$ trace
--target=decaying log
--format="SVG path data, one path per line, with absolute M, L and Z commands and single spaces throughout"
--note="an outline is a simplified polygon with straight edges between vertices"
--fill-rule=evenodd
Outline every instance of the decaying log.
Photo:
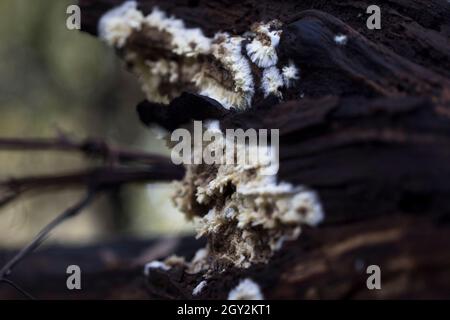
M 146 279 L 143 274 L 143 264 L 149 260 L 157 259 L 174 253 L 190 258 L 205 243 L 196 241 L 191 237 L 180 239 L 168 239 L 149 241 L 119 241 L 115 243 L 89 247 L 77 248 L 58 247 L 46 249 L 29 257 L 27 261 L 16 269 L 12 278 L 36 298 L 43 299 L 61 298 L 68 299 L 180 299 L 226 299 L 229 292 L 241 279 L 250 278 L 260 285 L 265 298 L 270 299 L 383 299 L 448 298 L 450 282 L 449 223 L 443 220 L 432 222 L 422 217 L 393 215 L 388 218 L 380 218 L 349 224 L 308 229 L 297 241 L 290 243 L 266 265 L 256 265 L 247 270 L 231 269 L 224 273 L 213 275 L 200 295 L 194 297 L 191 292 L 202 280 L 202 274 L 190 275 L 177 267 L 168 272 L 154 269 Z M 67 275 L 66 270 L 69 264 L 78 264 L 82 270 L 82 290 L 68 290 L 66 286 Z M 368 290 L 366 285 L 367 277 L 366 268 L 373 264 L 379 265 L 382 271 L 382 290 Z M 0 298 L 23 298 L 19 293 L 5 285 L 0 285 Z M 0 254 L 2 264 L 11 253 Z
M 255 265 L 247 269 L 232 268 L 210 274 L 205 289 L 197 296 L 192 296 L 192 290 L 203 278 L 204 274 L 188 274 L 181 266 L 168 271 L 153 269 L 147 280 L 140 277 L 143 261 L 137 266 L 128 261 L 124 268 L 116 268 L 110 275 L 104 267 L 88 275 L 93 284 L 102 283 L 120 269 L 125 282 L 105 285 L 101 291 L 87 285 L 84 297 L 117 297 L 110 293 L 122 288 L 140 288 L 145 284 L 146 294 L 141 291 L 138 297 L 165 298 L 226 298 L 229 292 L 241 279 L 250 278 L 259 284 L 266 298 L 448 298 L 450 290 L 449 256 L 450 165 L 450 6 L 446 0 L 377 1 L 382 10 L 382 30 L 367 30 L 365 10 L 371 1 L 270 1 L 266 0 L 228 1 L 173 1 L 141 0 L 138 7 L 146 14 L 156 5 L 184 21 L 189 27 L 200 27 L 208 37 L 221 30 L 242 35 L 255 22 L 277 19 L 284 23 L 279 49 L 279 61 L 291 60 L 301 69 L 301 79 L 296 87 L 285 90 L 282 101 L 272 96 L 265 98 L 259 93 L 248 110 L 240 111 L 223 109 L 218 102 L 194 93 L 184 93 L 167 106 L 145 101 L 137 107 L 141 120 L 146 124 L 155 123 L 171 131 L 190 120 L 219 119 L 221 128 L 258 128 L 280 129 L 280 163 L 279 180 L 309 186 L 318 192 L 326 214 L 324 223 L 316 228 L 305 228 L 299 239 L 288 244 L 266 264 Z M 106 11 L 123 2 L 119 0 L 81 0 L 83 30 L 96 36 L 98 20 Z M 372 264 L 380 266 L 382 273 L 382 290 L 368 290 L 366 286 L 366 267 Z M 147 44 L 133 37 L 131 45 L 145 53 Z M 344 34 L 348 37 L 345 44 L 336 43 L 334 36 Z M 43 297 L 69 294 L 59 289 L 46 296 L 43 286 Z M 177 252 L 188 258 L 194 253 L 182 250 Z M 137 297 L 125 289 L 123 297 Z
M 389 299 L 448 298 L 450 281 L 448 269 L 450 261 L 448 227 L 445 223 L 440 227 L 422 218 L 393 215 L 388 219 L 382 218 L 364 222 L 306 230 L 299 240 L 288 245 L 267 265 L 258 265 L 246 270 L 234 269 L 218 274 L 207 280 L 208 284 L 199 296 L 193 297 L 200 299 L 226 299 L 230 290 L 236 286 L 241 279 L 249 278 L 259 284 L 266 299 Z M 368 290 L 366 283 L 368 276 L 365 269 L 370 265 L 378 265 L 382 271 L 382 290 Z M 175 282 L 181 290 L 174 297 L 192 297 L 192 289 L 203 279 L 197 275 L 194 279 L 187 277 Z M 166 281 L 163 288 L 155 284 L 156 275 L 148 281 L 153 284 L 153 292 L 158 294 L 168 286 Z M 171 282 L 178 278 L 173 272 L 170 276 Z M 171 296 L 157 296 L 165 298 Z

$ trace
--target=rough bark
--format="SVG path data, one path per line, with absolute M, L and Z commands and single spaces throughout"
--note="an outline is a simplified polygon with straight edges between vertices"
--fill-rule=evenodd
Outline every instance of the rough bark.
M 445 0 L 377 1 L 382 10 L 382 30 L 367 30 L 365 13 L 370 1 L 197 1 L 161 1 L 141 0 L 140 7 L 147 13 L 156 5 L 184 20 L 191 26 L 201 27 L 209 36 L 220 30 L 242 33 L 254 22 L 278 18 L 285 24 L 279 50 L 281 60 L 291 58 L 301 68 L 300 92 L 292 90 L 286 92 L 284 102 L 258 97 L 253 107 L 245 112 L 223 111 L 213 101 L 188 93 L 173 101 L 168 107 L 145 102 L 138 107 L 141 118 L 147 124 L 155 122 L 171 130 L 189 119 L 218 118 L 222 127 L 281 128 L 281 153 L 280 180 L 307 185 L 318 191 L 326 212 L 325 223 L 318 228 L 305 230 L 300 238 L 287 246 L 266 265 L 259 265 L 246 270 L 233 269 L 212 276 L 199 298 L 226 298 L 229 291 L 241 278 L 250 277 L 260 284 L 266 298 L 449 298 L 450 290 L 448 221 L 450 209 L 450 67 L 450 7 Z M 188 275 L 176 268 L 168 272 L 154 271 L 145 282 L 151 298 L 192 298 L 192 289 L 200 282 L 202 275 Z M 81 0 L 84 30 L 95 35 L 98 19 L 106 10 L 122 1 L 113 0 Z M 377 264 L 382 268 L 383 289 L 371 291 L 366 288 L 366 265 Z M 345 47 L 334 43 L 334 34 L 345 33 L 349 39 Z M 129 273 L 123 285 L 134 287 L 137 274 Z M 99 282 L 109 277 L 101 272 L 91 281 Z M 111 295 L 100 293 L 95 297 L 107 297 Z

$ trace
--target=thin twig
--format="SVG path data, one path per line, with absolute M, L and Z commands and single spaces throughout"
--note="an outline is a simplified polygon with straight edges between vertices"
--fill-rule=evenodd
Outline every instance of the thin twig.
M 12 259 L 8 261 L 5 265 L 0 271 L 0 280 L 4 280 L 11 272 L 14 267 L 20 262 L 29 254 L 38 248 L 52 230 L 68 219 L 76 215 L 87 206 L 90 204 L 95 197 L 96 193 L 95 190 L 90 189 L 84 197 L 77 203 L 72 207 L 71 207 L 58 216 L 41 230 L 31 242 L 17 253 Z
M 112 167 L 108 166 L 82 170 L 70 173 L 50 175 L 41 175 L 9 179 L 5 181 L 0 181 L 0 193 L 6 194 L 0 200 L 0 208 L 3 206 L 16 199 L 24 193 L 34 190 L 43 191 L 47 189 L 57 187 L 57 188 L 95 186 L 99 188 L 115 187 L 127 183 L 166 181 L 178 180 L 183 177 L 184 171 L 182 167 L 174 165 L 167 161 L 157 164 L 148 166 L 128 167 Z
M 123 149 L 114 147 L 99 139 L 86 139 L 80 142 L 72 140 L 62 134 L 59 138 L 0 138 L 0 151 L 46 151 L 79 152 L 87 156 L 100 157 L 107 162 L 103 167 L 70 173 L 63 173 L 58 175 L 32 176 L 21 178 L 14 178 L 0 182 L 0 208 L 19 198 L 23 193 L 33 189 L 43 190 L 49 187 L 59 187 L 85 185 L 93 185 L 101 187 L 110 186 L 117 186 L 124 183 L 150 181 L 168 181 L 182 178 L 183 170 L 172 163 L 168 157 L 135 150 Z M 127 168 L 119 165 L 119 163 L 129 163 L 146 165 L 148 167 Z
M 11 179 L 1 182 L 0 180 L 0 187 L 13 193 L 28 191 L 32 189 L 39 188 L 73 186 L 82 185 L 80 186 L 93 185 L 100 187 L 116 186 L 126 183 L 135 182 L 158 181 L 169 181 L 182 178 L 183 172 L 182 168 L 169 163 L 160 164 L 160 165 L 140 167 L 101 167 L 76 171 L 71 173 L 61 174 L 40 175 Z
M 112 165 L 106 165 L 98 168 L 82 170 L 75 172 L 62 174 L 33 176 L 6 180 L 0 183 L 0 191 L 3 195 L 0 199 L 0 207 L 16 199 L 25 192 L 32 190 L 41 190 L 52 187 L 83 186 L 89 188 L 87 194 L 76 204 L 58 216 L 42 229 L 30 243 L 22 249 L 10 260 L 4 266 L 0 271 L 0 283 L 6 283 L 28 298 L 33 299 L 33 297 L 16 284 L 7 278 L 12 273 L 13 268 L 39 247 L 52 230 L 68 219 L 76 215 L 93 201 L 96 191 L 126 183 L 137 182 L 168 181 L 182 178 L 184 171 L 181 167 L 175 165 L 166 157 L 135 151 L 116 149 L 101 141 L 87 140 L 81 143 L 77 143 L 64 138 L 60 139 L 0 139 L 0 150 L 11 150 L 34 151 L 40 150 L 75 151 L 90 155 L 103 157 L 109 164 L 119 162 L 133 162 L 145 164 L 143 166 L 131 167 Z
M 153 163 L 167 159 L 166 157 L 159 155 L 136 150 L 124 149 L 112 146 L 100 139 L 86 139 L 80 142 L 74 141 L 64 136 L 57 138 L 0 138 L 0 150 L 11 151 L 49 151 L 72 152 L 80 152 L 88 156 L 96 156 L 108 160 L 116 160 L 122 162 L 130 162 Z
M 3 278 L 4 279 L 0 279 L 0 283 L 4 283 L 9 285 L 13 288 L 19 292 L 28 299 L 32 300 L 36 300 L 34 297 L 25 290 L 15 283 L 13 281 Z

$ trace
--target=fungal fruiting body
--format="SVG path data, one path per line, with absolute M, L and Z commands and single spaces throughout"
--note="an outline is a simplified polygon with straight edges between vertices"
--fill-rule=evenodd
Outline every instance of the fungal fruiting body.
M 246 278 L 248 279 L 241 280 L 237 286 L 230 291 L 228 296 L 228 300 L 263 300 L 264 298 L 259 285 L 250 279 Z
M 292 87 L 295 83 L 300 77 L 298 68 L 295 65 L 291 60 L 288 65 L 283 67 L 282 70 L 282 75 L 284 83 L 284 85 L 288 88 Z
M 227 138 L 216 146 L 224 148 L 219 164 L 188 165 L 186 175 L 183 181 L 177 183 L 177 191 L 174 199 L 175 205 L 196 223 L 197 237 L 206 237 L 208 241 L 208 258 L 214 263 L 210 267 L 219 269 L 229 264 L 241 268 L 246 268 L 255 263 L 266 263 L 274 253 L 282 247 L 283 242 L 296 239 L 300 233 L 302 225 L 316 226 L 323 218 L 323 211 L 317 195 L 303 186 L 293 186 L 292 184 L 278 181 L 275 175 L 265 174 L 271 162 L 263 157 L 249 157 L 249 162 L 244 165 L 238 163 L 229 165 L 226 160 L 226 148 L 235 148 L 236 152 L 266 154 L 268 158 L 274 154 L 270 150 L 262 151 L 260 146 L 253 149 L 247 145 L 231 144 Z
M 168 15 L 156 7 L 149 15 L 145 17 L 144 22 L 145 26 L 151 29 L 156 29 L 163 34 L 167 34 L 168 36 L 169 47 L 173 53 L 180 56 L 195 57 L 201 54 L 208 54 L 210 50 L 211 41 L 208 37 L 204 36 L 200 28 L 187 28 L 182 20 L 176 18 Z
M 251 30 L 243 35 L 233 35 L 219 31 L 212 38 L 205 36 L 201 28 L 188 28 L 182 20 L 169 15 L 156 7 L 146 16 L 139 10 L 136 1 L 128 1 L 104 14 L 99 22 L 98 30 L 101 38 L 110 45 L 118 48 L 132 71 L 136 74 L 149 101 L 168 104 L 171 100 L 177 97 L 184 91 L 196 92 L 216 100 L 225 108 L 243 110 L 251 106 L 255 92 L 260 89 L 265 97 L 272 93 L 281 98 L 280 90 L 292 86 L 296 77 L 290 64 L 284 73 L 277 67 L 278 59 L 277 49 L 282 31 L 280 22 L 276 20 L 265 23 L 256 23 L 252 25 Z M 267 76 L 260 79 L 261 74 L 252 70 L 251 64 L 255 64 Z M 255 83 L 261 83 L 261 88 L 255 88 Z
M 134 30 L 140 30 L 144 17 L 142 13 L 137 8 L 137 3 L 134 1 L 127 1 L 120 6 L 113 9 L 103 15 L 99 22 L 99 36 L 105 40 L 110 45 L 122 48 L 125 44 L 127 39 Z
M 185 91 L 196 92 L 218 101 L 224 108 L 242 110 L 250 108 L 258 91 L 264 96 L 274 95 L 281 99 L 283 90 L 294 86 L 299 77 L 299 70 L 292 60 L 283 66 L 277 52 L 283 27 L 279 21 L 261 22 L 252 25 L 251 32 L 235 35 L 219 31 L 209 39 L 200 28 L 188 28 L 183 21 L 155 8 L 147 15 L 142 14 L 135 1 L 128 1 L 106 13 L 99 21 L 99 35 L 109 44 L 116 48 L 139 79 L 148 100 L 153 102 L 168 103 Z M 208 246 L 188 264 L 181 259 L 174 261 L 164 261 L 165 265 L 154 263 L 147 266 L 146 271 L 156 267 L 164 270 L 173 263 L 185 264 L 189 272 L 195 273 L 210 268 L 222 268 L 229 265 L 246 268 L 255 263 L 265 263 L 282 245 L 284 241 L 296 239 L 300 235 L 302 225 L 315 225 L 323 219 L 323 213 L 318 196 L 306 187 L 278 181 L 275 174 L 267 175 L 268 163 L 263 157 L 257 157 L 245 165 L 227 162 L 223 151 L 218 163 L 210 164 L 198 164 L 186 165 L 186 174 L 183 180 L 177 184 L 177 192 L 174 198 L 175 205 L 197 224 L 197 235 L 208 237 Z M 229 145 L 229 141 L 220 137 L 216 148 L 235 148 L 236 152 L 271 155 L 271 146 L 246 149 L 247 145 Z M 221 134 L 220 126 L 213 122 L 204 130 Z
M 334 39 L 335 43 L 339 45 L 343 45 L 347 44 L 348 39 L 346 35 L 340 34 L 339 34 L 334 37 Z
M 122 55 L 132 71 L 136 74 L 149 101 L 164 103 L 168 103 L 174 98 L 180 95 L 184 90 L 195 89 L 192 78 L 201 70 L 201 65 L 197 60 L 199 56 L 210 54 L 212 40 L 205 36 L 200 28 L 187 28 L 183 21 L 167 14 L 156 7 L 146 16 L 138 10 L 136 1 L 127 1 L 118 7 L 111 10 L 101 17 L 98 28 L 100 37 L 109 44 L 120 50 Z M 143 42 L 146 53 L 141 52 Z M 134 45 L 135 41 L 140 45 Z
M 253 39 L 246 47 L 247 53 L 253 63 L 255 63 L 258 67 L 262 68 L 266 68 L 271 67 L 276 65 L 278 61 L 278 57 L 276 49 L 280 41 L 281 30 L 276 29 L 282 26 L 278 21 L 274 20 L 268 24 L 257 23 L 252 26 L 252 30 L 255 35 Z
M 200 91 L 200 94 L 210 97 L 220 102 L 226 108 L 246 109 L 251 105 L 251 101 L 254 93 L 254 82 L 249 62 L 247 58 L 242 55 L 242 44 L 244 38 L 237 36 L 231 36 L 226 33 L 220 33 L 215 36 L 212 46 L 213 63 L 205 63 L 200 73 L 196 75 L 195 80 L 196 84 Z
M 272 95 L 282 98 L 282 94 L 280 90 L 283 88 L 290 88 L 299 78 L 298 73 L 298 69 L 291 60 L 288 66 L 284 66 L 281 71 L 277 66 L 278 60 L 278 55 L 276 49 L 278 46 L 280 41 L 280 37 L 282 33 L 281 24 L 278 20 L 274 20 L 266 24 L 257 23 L 252 26 L 252 31 L 255 35 L 253 39 L 246 47 L 247 53 L 251 61 L 263 70 L 261 82 L 261 89 L 265 97 Z
M 262 84 L 264 95 L 266 97 L 271 94 L 275 95 L 279 97 L 283 97 L 280 91 L 279 90 L 283 87 L 284 83 L 283 78 L 278 68 L 276 67 L 269 67 L 271 68 L 264 69 L 263 73 Z

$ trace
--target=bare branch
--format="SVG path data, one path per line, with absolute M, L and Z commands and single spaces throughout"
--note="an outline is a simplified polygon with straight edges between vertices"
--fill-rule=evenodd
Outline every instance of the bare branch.
M 100 157 L 105 160 L 112 160 L 122 162 L 130 162 L 153 163 L 167 159 L 166 157 L 159 155 L 136 150 L 124 149 L 112 146 L 100 139 L 86 139 L 80 142 L 74 141 L 64 136 L 57 138 L 0 138 L 0 150 L 9 151 L 47 151 L 70 152 L 80 152 L 88 156 Z
M 70 173 L 50 175 L 42 175 L 19 178 L 15 178 L 4 181 L 0 181 L 0 192 L 3 196 L 0 199 L 0 207 L 5 205 L 16 199 L 24 193 L 36 190 L 41 191 L 53 188 L 78 187 L 84 187 L 101 189 L 119 186 L 128 183 L 143 183 L 148 182 L 177 180 L 182 178 L 184 171 L 182 167 L 176 166 L 166 160 L 166 161 L 153 165 L 134 168 L 126 167 L 112 167 L 108 166 L 82 170 Z
M 30 300 L 35 300 L 35 298 L 21 287 L 14 282 L 10 280 L 6 279 L 0 279 L 0 283 L 4 283 L 10 286 L 20 293 L 25 297 Z

